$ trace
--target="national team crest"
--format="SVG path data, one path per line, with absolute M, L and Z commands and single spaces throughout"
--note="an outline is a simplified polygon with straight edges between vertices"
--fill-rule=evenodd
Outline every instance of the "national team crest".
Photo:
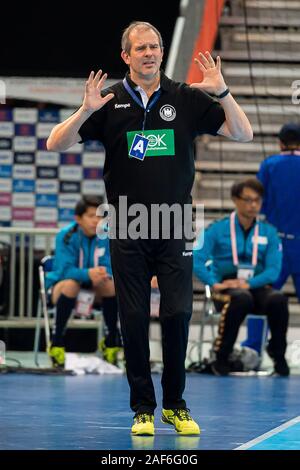
M 166 121 L 171 121 L 175 119 L 176 115 L 176 111 L 174 107 L 168 104 L 162 106 L 159 112 L 160 113 L 160 117 Z

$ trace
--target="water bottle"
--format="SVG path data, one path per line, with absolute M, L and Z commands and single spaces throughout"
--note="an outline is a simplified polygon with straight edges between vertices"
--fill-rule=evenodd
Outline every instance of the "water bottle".
M 0 342 L 0 366 L 5 365 L 5 356 L 6 348 L 5 344 L 1 339 Z

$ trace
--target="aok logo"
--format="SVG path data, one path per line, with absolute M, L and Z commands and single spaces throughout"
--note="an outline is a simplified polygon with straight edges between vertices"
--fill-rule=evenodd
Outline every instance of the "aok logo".
M 136 136 L 142 135 L 143 139 L 147 139 L 148 140 L 146 152 L 144 157 L 159 156 L 171 156 L 175 155 L 175 148 L 174 129 L 151 129 L 153 130 L 138 131 L 132 131 L 127 133 L 127 137 L 128 151 L 130 157 L 131 146 L 135 143 Z
M 158 147 L 160 149 L 166 149 L 167 147 L 167 145 L 165 141 L 164 140 L 166 136 L 165 132 L 164 134 L 161 135 L 157 134 L 158 135 L 152 134 L 148 135 L 147 137 L 149 140 L 149 144 L 148 144 L 150 148 Z

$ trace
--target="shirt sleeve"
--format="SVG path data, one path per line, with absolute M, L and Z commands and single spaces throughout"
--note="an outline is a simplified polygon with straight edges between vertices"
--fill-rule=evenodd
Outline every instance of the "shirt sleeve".
M 78 132 L 81 138 L 80 144 L 89 140 L 97 140 L 102 141 L 102 135 L 104 119 L 105 110 L 105 106 L 99 110 L 95 112 L 83 123 Z
M 88 269 L 78 267 L 78 263 L 79 255 L 78 251 L 75 246 L 73 246 L 71 242 L 67 244 L 64 242 L 62 233 L 59 233 L 56 240 L 55 259 L 55 268 L 59 274 L 60 280 L 67 279 L 71 279 L 75 280 L 79 282 L 87 282 L 90 280 L 89 276 Z
M 109 276 L 113 277 L 112 270 L 110 252 L 109 241 L 108 234 L 107 237 L 104 239 L 98 241 L 99 247 L 104 248 L 105 248 L 104 254 L 100 257 L 99 258 L 99 266 L 104 266 Z
M 222 107 L 219 102 L 214 99 L 209 95 L 201 90 L 195 89 L 191 89 L 194 109 L 193 118 L 195 120 L 194 124 L 196 127 L 196 132 L 198 135 L 203 134 L 207 134 L 216 135 L 225 120 L 225 113 Z
M 200 281 L 211 286 L 218 282 L 218 281 L 213 274 L 209 269 L 207 265 L 208 261 L 212 261 L 213 252 L 216 241 L 216 232 L 214 224 L 213 226 L 209 227 L 204 231 L 200 233 L 195 246 L 194 251 L 193 257 L 194 263 L 193 269 L 195 274 Z
M 278 278 L 280 274 L 281 267 L 282 261 L 282 246 L 279 238 L 277 234 L 276 229 L 270 226 L 271 230 L 268 236 L 268 246 L 265 258 L 265 269 L 259 274 L 254 277 L 248 281 L 251 290 L 257 288 L 270 284 L 273 284 Z
M 262 203 L 261 213 L 267 216 L 268 215 L 269 199 L 268 177 L 267 165 L 265 161 L 263 161 L 260 165 L 259 171 L 258 171 L 257 175 L 257 179 L 263 184 L 264 188 L 263 205 Z

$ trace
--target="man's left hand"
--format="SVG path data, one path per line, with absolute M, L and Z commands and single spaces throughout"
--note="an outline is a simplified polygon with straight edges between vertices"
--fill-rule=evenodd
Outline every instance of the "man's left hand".
M 229 279 L 223 281 L 223 285 L 227 286 L 226 287 L 226 288 L 233 289 L 249 289 L 250 286 L 249 285 L 245 280 L 241 279 Z
M 206 50 L 205 55 L 200 52 L 199 57 L 194 59 L 203 75 L 203 80 L 199 83 L 193 83 L 189 86 L 200 89 L 208 93 L 212 94 L 219 95 L 225 91 L 227 87 L 224 80 L 223 76 L 221 72 L 221 61 L 220 56 L 216 57 L 216 64 L 210 53 Z

